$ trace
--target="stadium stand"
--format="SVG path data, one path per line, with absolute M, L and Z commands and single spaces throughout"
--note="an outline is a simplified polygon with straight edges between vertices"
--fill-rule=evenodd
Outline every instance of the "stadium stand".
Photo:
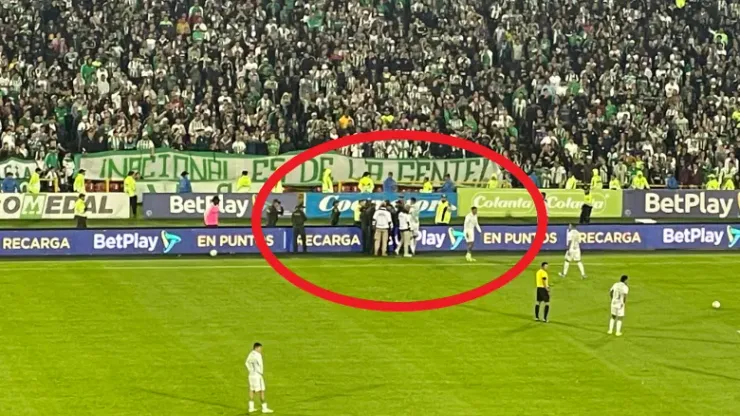
M 592 2 L 512 0 L 322 0 L 182 1 L 168 0 L 5 0 L 0 3 L 0 125 L 2 145 L 0 158 L 34 159 L 51 174 L 72 175 L 71 155 L 114 150 L 148 150 L 157 147 L 266 155 L 299 150 L 352 132 L 385 129 L 412 129 L 444 132 L 479 142 L 515 160 L 529 174 L 536 173 L 544 186 L 563 187 L 570 173 L 586 184 L 599 169 L 605 185 L 615 176 L 628 186 L 632 175 L 641 170 L 653 186 L 703 187 L 713 174 L 723 186 L 730 180 L 737 184 L 740 68 L 736 36 L 740 3 L 723 0 L 715 2 L 597 0 Z M 350 156 L 389 158 L 464 157 L 457 149 L 399 141 L 360 146 L 344 150 Z

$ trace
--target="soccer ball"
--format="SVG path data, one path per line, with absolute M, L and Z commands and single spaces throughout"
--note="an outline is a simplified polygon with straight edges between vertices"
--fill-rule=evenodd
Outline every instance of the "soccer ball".
M 211 257 L 213 257 L 217 256 L 218 252 L 216 251 L 218 250 L 212 249 L 209 254 L 210 254 Z
M 712 303 L 712 307 L 715 309 L 719 309 L 721 305 L 719 301 L 715 301 Z

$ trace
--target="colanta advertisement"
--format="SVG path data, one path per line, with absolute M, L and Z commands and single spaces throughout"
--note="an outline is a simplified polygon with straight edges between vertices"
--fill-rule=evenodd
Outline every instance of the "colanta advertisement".
M 205 212 L 210 206 L 214 196 L 218 196 L 220 200 L 220 217 L 229 219 L 240 218 L 250 219 L 252 212 L 253 202 L 257 194 L 243 194 L 239 193 L 229 194 L 199 194 L 195 193 L 177 194 L 163 194 L 145 193 L 142 205 L 145 218 L 150 219 L 195 218 L 202 219 Z M 300 193 L 281 193 L 279 194 L 271 194 L 268 199 L 270 203 L 276 199 L 280 201 L 284 209 L 284 216 L 289 216 L 300 199 Z
M 532 218 L 536 217 L 536 211 L 533 199 L 525 189 L 488 189 L 462 188 L 457 190 L 460 212 L 467 213 L 473 205 L 478 208 L 479 217 L 495 218 L 508 217 L 523 217 Z M 577 218 L 580 214 L 585 195 L 583 190 L 544 189 L 549 218 Z M 622 216 L 622 192 L 614 190 L 601 190 L 593 192 L 593 208 L 591 216 L 595 218 L 617 218 Z
M 19 194 L 12 193 L 0 194 L 0 219 L 24 219 L 43 220 L 52 219 L 57 220 L 74 218 L 74 206 L 79 195 L 74 193 Z M 124 219 L 130 217 L 129 197 L 122 193 L 90 193 L 86 195 L 87 216 L 92 219 Z
M 103 256 L 148 255 L 167 256 L 187 254 L 206 254 L 214 249 L 223 254 L 254 254 L 258 251 L 250 228 L 178 229 L 55 230 L 21 230 L 0 232 L 0 257 L 19 256 Z M 717 224 L 667 225 L 592 225 L 580 227 L 584 250 L 740 250 L 740 225 Z M 534 240 L 535 226 L 482 226 L 482 232 L 476 234 L 475 249 L 481 251 L 526 251 Z M 306 229 L 309 252 L 338 253 L 360 252 L 362 247 L 360 229 L 353 227 L 311 227 Z M 464 252 L 466 247 L 461 227 L 431 226 L 423 228 L 417 237 L 419 254 L 434 252 Z M 269 247 L 276 253 L 293 252 L 291 228 L 268 228 L 263 230 Z M 542 251 L 565 251 L 567 226 L 550 226 Z
M 341 218 L 353 218 L 354 209 L 360 200 L 372 199 L 376 204 L 386 200 L 394 202 L 402 198 L 407 200 L 411 198 L 416 198 L 419 205 L 421 218 L 434 218 L 436 213 L 436 208 L 443 195 L 439 193 L 410 193 L 406 194 L 396 193 L 342 193 L 338 194 L 318 193 L 306 193 L 305 203 L 307 217 L 311 219 L 330 218 L 333 205 L 336 202 L 341 213 Z M 458 198 L 456 194 L 452 193 L 444 195 L 453 206 L 457 206 Z M 452 211 L 454 217 L 458 211 Z
M 624 202 L 623 211 L 625 217 L 646 218 L 707 218 L 724 219 L 740 217 L 740 192 L 736 191 L 682 190 L 651 190 L 647 191 L 635 190 L 624 190 Z

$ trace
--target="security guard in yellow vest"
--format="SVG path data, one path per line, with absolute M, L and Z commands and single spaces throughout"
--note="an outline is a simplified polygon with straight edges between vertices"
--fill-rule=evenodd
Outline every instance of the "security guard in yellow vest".
M 136 175 L 137 175 L 135 171 L 129 171 L 124 181 L 124 191 L 129 197 L 130 205 L 130 209 L 133 216 L 136 217 L 137 213 L 137 206 L 136 183 Z
M 360 227 L 361 225 L 361 218 L 362 212 L 365 208 L 366 202 L 365 200 L 360 200 L 359 203 L 355 204 L 353 210 L 353 217 L 354 225 Z
M 80 169 L 78 173 L 75 177 L 73 186 L 73 190 L 76 194 L 77 193 L 81 194 L 86 192 L 85 185 L 85 171 L 84 169 Z
M 236 192 L 245 193 L 250 191 L 252 181 L 247 170 L 242 171 L 242 175 L 238 178 Z
M 487 189 L 494 189 L 498 188 L 498 178 L 496 174 L 493 174 L 489 180 L 487 184 Z
M 362 193 L 371 193 L 374 191 L 375 185 L 373 180 L 370 176 L 370 172 L 364 172 L 362 177 L 359 182 L 359 191 Z
M 433 193 L 434 189 L 433 190 L 433 185 L 429 178 L 430 177 L 425 177 L 424 180 L 423 184 L 422 189 L 419 193 Z
M 567 180 L 566 182 L 565 189 L 576 189 L 577 187 L 577 180 L 574 175 L 571 174 Z
M 40 193 L 40 174 L 41 170 L 40 168 L 36 168 L 34 173 L 31 174 L 27 188 L 28 192 L 35 195 Z
M 598 169 L 593 169 L 592 172 L 591 184 L 590 188 L 592 189 L 596 189 L 597 190 L 602 189 L 603 185 L 602 177 L 601 177 Z
M 719 190 L 720 188 L 720 184 L 715 175 L 711 173 L 708 177 L 709 179 L 706 185 L 706 189 L 709 190 Z
M 617 177 L 615 177 L 611 179 L 609 183 L 609 189 L 614 190 L 620 190 L 621 188 L 621 183 Z
M 593 196 L 588 187 L 584 189 L 585 194 L 584 197 L 584 202 L 581 209 L 580 220 L 580 224 L 589 224 L 590 222 L 591 213 L 593 208 Z
M 441 199 L 436 209 L 435 222 L 438 225 L 449 225 L 451 218 L 451 212 L 457 208 L 452 206 L 447 199 L 445 195 L 442 195 Z
M 322 193 L 334 193 L 333 180 L 331 173 L 331 169 L 327 168 L 324 171 L 322 179 Z
M 735 185 L 732 176 L 726 176 L 724 180 L 722 187 L 723 190 L 736 190 Z
M 77 225 L 77 229 L 82 229 L 87 228 L 87 210 L 85 200 L 85 194 L 80 193 L 75 203 L 74 208 L 74 215 Z

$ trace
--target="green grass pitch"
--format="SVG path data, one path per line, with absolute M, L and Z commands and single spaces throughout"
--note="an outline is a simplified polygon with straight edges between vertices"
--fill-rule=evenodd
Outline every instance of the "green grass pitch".
M 319 300 L 288 284 L 257 257 L 104 260 L 4 261 L 0 276 L 0 415 L 107 416 L 234 416 L 246 414 L 247 380 L 244 361 L 254 341 L 263 342 L 268 402 L 278 415 L 324 416 L 663 415 L 740 415 L 740 285 L 736 277 L 740 255 L 639 253 L 610 255 L 586 252 L 583 259 L 590 279 L 581 281 L 574 264 L 567 279 L 558 279 L 562 255 L 541 255 L 527 272 L 502 289 L 468 304 L 437 311 L 395 314 L 357 310 Z M 384 300 L 414 300 L 448 295 L 480 285 L 498 275 L 517 259 L 513 256 L 479 254 L 477 264 L 467 264 L 462 257 L 424 255 L 413 259 L 346 257 L 292 257 L 285 262 L 313 282 L 343 293 Z M 623 272 L 632 276 L 623 337 L 608 336 L 608 290 Z M 550 260 L 553 279 L 551 324 L 532 321 L 536 263 Z M 723 303 L 720 310 L 710 308 L 715 299 Z

